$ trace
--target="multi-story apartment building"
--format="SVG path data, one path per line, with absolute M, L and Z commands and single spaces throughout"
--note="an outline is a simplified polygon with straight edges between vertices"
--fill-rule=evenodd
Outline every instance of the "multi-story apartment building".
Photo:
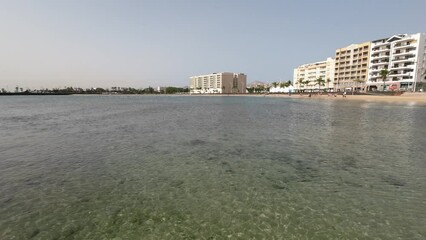
M 293 81 L 292 85 L 297 89 L 303 91 L 307 90 L 312 91 L 316 89 L 318 90 L 318 84 L 314 81 L 321 77 L 325 82 L 325 89 L 329 89 L 329 90 L 333 88 L 333 84 L 335 67 L 335 60 L 332 58 L 327 58 L 327 60 L 313 63 L 305 64 L 298 67 L 294 69 Z M 302 79 L 303 83 L 300 83 Z M 321 88 L 324 89 L 324 87 Z
M 369 77 L 367 84 L 370 90 L 397 90 L 414 91 L 422 89 L 426 86 L 426 33 L 418 33 L 416 34 L 403 34 L 395 35 L 391 37 L 372 41 L 371 47 Z M 384 83 L 380 72 L 385 69 L 389 72 Z
M 353 90 L 356 89 L 362 89 L 365 83 L 368 79 L 368 72 L 370 53 L 370 48 L 371 42 L 365 42 L 360 44 L 352 44 L 346 47 L 337 49 L 335 53 L 335 62 L 334 82 L 336 91 L 342 91 L 349 88 Z
M 237 73 L 224 72 L 220 73 L 215 73 L 190 77 L 190 93 L 224 93 L 226 94 L 231 93 L 246 93 L 247 77 L 244 73 Z

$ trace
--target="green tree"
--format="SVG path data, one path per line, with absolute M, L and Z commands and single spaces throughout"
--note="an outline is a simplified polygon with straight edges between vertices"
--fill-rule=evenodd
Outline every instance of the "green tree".
M 264 91 L 265 89 L 264 85 L 260 85 L 258 86 L 257 87 L 257 92 L 260 93 Z
M 275 89 L 279 84 L 277 82 L 272 82 L 271 84 Z
M 299 89 L 299 93 L 301 90 L 301 86 L 303 85 L 304 81 L 303 77 L 302 79 L 301 77 L 297 82 Z
M 387 90 L 386 89 L 386 87 L 385 83 L 389 74 L 389 71 L 386 69 L 382 69 L 379 74 L 382 79 L 383 83 L 383 91 Z
M 144 93 L 152 94 L 156 91 L 151 87 L 149 85 L 149 87 L 144 89 L 143 92 Z
M 304 84 L 307 88 L 310 84 L 310 81 L 308 80 L 304 81 L 303 82 L 303 86 Z
M 249 87 L 251 88 L 246 88 L 246 90 L 250 93 L 254 93 L 255 90 L 254 87 Z
M 321 86 L 323 86 L 325 82 L 326 81 L 321 78 L 323 77 L 320 77 L 315 80 L 315 85 L 318 85 L 318 92 L 320 92 L 321 88 Z

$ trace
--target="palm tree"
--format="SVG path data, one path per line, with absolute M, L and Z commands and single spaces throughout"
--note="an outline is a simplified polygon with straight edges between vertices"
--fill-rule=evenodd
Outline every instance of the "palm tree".
M 292 86 L 292 82 L 293 81 L 289 80 L 285 82 L 285 87 L 288 88 L 291 86 Z M 291 95 L 291 89 L 288 89 L 288 93 L 290 97 Z
M 318 91 L 320 94 L 321 89 L 321 86 L 324 85 L 325 80 L 322 79 L 322 77 L 320 77 L 316 79 L 315 82 L 316 84 L 314 85 L 318 85 Z
M 304 82 L 304 79 L 302 78 L 300 78 L 297 82 L 299 86 L 299 92 L 301 92 L 301 86 Z
M 327 91 L 330 91 L 330 87 L 329 86 L 331 81 L 329 77 L 326 81 L 327 83 Z
M 307 86 L 310 85 L 310 81 L 308 80 L 304 81 L 303 84 Z M 312 88 L 311 91 L 312 93 Z
M 383 81 L 383 91 L 385 91 L 386 87 L 385 82 L 389 74 L 389 71 L 386 69 L 382 69 L 379 74 Z
M 273 82 L 271 83 L 274 88 L 275 88 L 279 85 L 278 84 L 277 82 Z

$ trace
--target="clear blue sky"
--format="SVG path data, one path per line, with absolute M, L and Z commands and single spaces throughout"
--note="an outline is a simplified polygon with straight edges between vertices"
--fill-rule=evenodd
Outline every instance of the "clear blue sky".
M 426 0 L 420 0 L 327 0 L 296 0 L 292 1 L 274 0 L 167 0 L 125 1 L 93 0 L 77 1 L 40 0 L 26 1 L 0 0 L 0 86 L 12 89 L 18 85 L 25 88 L 56 87 L 70 86 L 93 87 L 129 86 L 133 87 L 162 86 L 170 85 L 179 86 L 188 85 L 188 76 L 224 71 L 243 72 L 248 75 L 248 82 L 257 81 L 269 82 L 292 79 L 294 67 L 306 63 L 323 60 L 333 56 L 336 48 L 402 33 L 426 32 Z

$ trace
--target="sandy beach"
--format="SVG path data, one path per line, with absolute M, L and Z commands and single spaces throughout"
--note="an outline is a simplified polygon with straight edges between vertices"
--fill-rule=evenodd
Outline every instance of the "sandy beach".
M 328 96 L 327 94 L 319 95 L 313 93 L 310 98 L 308 95 L 293 94 L 290 96 L 287 94 L 273 94 L 265 95 L 265 97 L 272 97 L 293 98 L 297 98 L 325 100 L 348 101 L 361 101 L 374 102 L 378 101 L 389 102 L 393 102 L 424 104 L 426 105 L 426 93 L 406 93 L 399 96 L 393 96 L 371 95 L 349 95 L 345 98 L 340 94 L 335 97 L 332 95 Z
M 260 97 L 285 98 L 306 99 L 325 100 L 348 101 L 357 101 L 376 102 L 380 101 L 387 102 L 402 103 L 419 104 L 426 105 L 426 93 L 405 93 L 399 96 L 377 95 L 348 95 L 344 98 L 341 93 L 335 97 L 332 95 L 328 96 L 327 94 L 318 95 L 317 93 L 313 93 L 310 98 L 307 94 L 301 95 L 295 93 L 290 96 L 287 94 L 192 94 L 186 96 L 241 96 Z

